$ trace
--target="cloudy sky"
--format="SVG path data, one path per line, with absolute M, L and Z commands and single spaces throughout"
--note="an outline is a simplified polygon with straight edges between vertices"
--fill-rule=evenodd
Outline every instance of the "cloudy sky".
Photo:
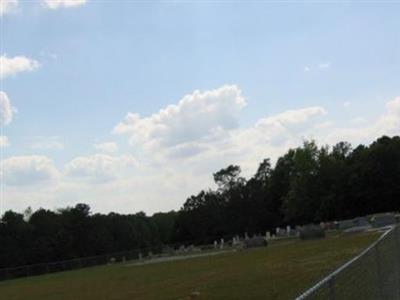
M 400 3 L 332 3 L 328 4 L 283 2 L 138 1 L 54 0 L 0 0 L 1 38 L 0 146 L 1 150 L 1 209 L 24 210 L 27 206 L 53 209 L 82 202 L 90 204 L 93 211 L 130 213 L 142 210 L 148 213 L 178 209 L 188 196 L 205 188 L 212 187 L 212 173 L 232 163 L 241 165 L 245 176 L 251 176 L 263 158 L 270 157 L 273 161 L 288 149 L 301 144 L 304 139 L 315 138 L 319 144 L 333 144 L 344 139 L 354 144 L 367 143 L 384 134 L 393 136 L 400 133 Z

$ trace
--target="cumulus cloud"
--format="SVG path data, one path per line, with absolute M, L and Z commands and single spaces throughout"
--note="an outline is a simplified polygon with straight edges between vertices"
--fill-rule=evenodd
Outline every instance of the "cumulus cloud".
M 0 148 L 6 147 L 10 146 L 9 140 L 8 140 L 7 136 L 1 135 L 0 138 Z
M 272 147 L 283 147 L 289 143 L 301 141 L 306 132 L 313 128 L 314 122 L 320 122 L 320 118 L 326 114 L 325 108 L 317 106 L 285 111 L 285 112 L 258 120 L 255 125 L 248 128 L 239 128 L 240 113 L 247 101 L 242 97 L 240 88 L 233 86 L 223 86 L 217 89 L 203 92 L 196 91 L 184 97 L 175 105 L 170 105 L 147 118 L 142 118 L 136 114 L 128 113 L 124 121 L 120 122 L 114 129 L 114 133 L 121 134 L 127 134 L 130 139 L 131 144 L 144 150 L 145 154 L 151 155 L 152 160 L 159 160 L 164 163 L 178 159 L 192 160 L 197 156 L 197 160 L 214 161 L 218 164 L 227 161 L 232 162 L 246 158 L 257 152 L 257 156 L 268 149 L 272 151 Z M 278 152 L 275 148 L 271 156 Z
M 4 15 L 5 14 L 9 13 L 16 9 L 16 8 L 18 5 L 18 0 L 0 0 L 0 16 Z
M 112 180 L 124 174 L 124 172 L 132 170 L 133 168 L 137 166 L 137 162 L 135 158 L 129 155 L 123 156 L 113 156 L 102 154 L 93 154 L 95 155 L 77 157 L 65 165 L 65 171 L 66 175 L 72 178 L 88 179 L 89 181 L 100 182 Z
M 343 103 L 343 107 L 346 108 L 350 107 L 351 106 L 351 102 L 347 101 Z
M 75 7 L 83 5 L 88 1 L 84 0 L 43 0 L 42 2 L 44 6 L 50 9 L 54 9 L 65 8 Z
M 313 71 L 317 71 L 319 70 L 321 71 L 329 69 L 331 67 L 331 63 L 329 62 L 323 62 L 316 65 L 309 66 L 305 66 L 303 70 L 304 70 L 305 74 L 306 73 Z
M 56 179 L 58 177 L 59 173 L 54 165 L 53 161 L 49 158 L 45 156 L 32 155 L 30 156 L 14 156 L 6 159 L 2 161 L 0 172 L 1 177 L 5 184 L 10 185 L 29 185 L 46 182 Z
M 400 134 L 400 96 L 388 102 L 384 111 L 373 119 L 369 118 L 362 125 L 349 122 L 333 122 L 324 107 L 314 106 L 288 110 L 278 114 L 263 117 L 247 127 L 239 126 L 240 114 L 246 102 L 237 86 L 224 86 L 218 89 L 202 92 L 196 91 L 184 97 L 180 100 L 149 116 L 143 117 L 131 113 L 113 129 L 115 133 L 124 135 L 130 140 L 136 153 L 140 154 L 140 165 L 132 155 L 110 155 L 119 147 L 112 142 L 94 144 L 95 149 L 106 153 L 77 157 L 65 164 L 63 172 L 58 181 L 59 191 L 51 195 L 65 199 L 63 203 L 70 204 L 70 198 L 83 199 L 97 210 L 108 211 L 117 209 L 122 212 L 140 210 L 151 212 L 179 207 L 188 195 L 213 186 L 212 173 L 230 164 L 239 164 L 242 168 L 244 177 L 252 176 L 261 160 L 269 156 L 273 162 L 290 148 L 300 146 L 304 139 L 315 138 L 319 143 L 332 145 L 345 139 L 355 145 L 359 143 L 369 143 L 383 134 L 390 135 Z M 30 198 L 21 192 L 20 186 L 15 186 L 15 199 Z M 23 181 L 25 177 L 33 178 L 20 171 L 22 179 L 15 175 L 10 182 Z M 39 194 L 39 189 L 34 185 L 29 188 Z M 57 177 L 58 171 L 53 167 L 53 177 Z M 42 192 L 42 196 L 36 198 L 43 198 L 50 193 Z M 349 124 L 341 129 L 339 124 Z M 342 108 L 341 101 L 336 109 Z M 19 169 L 29 169 L 29 165 L 24 167 Z M 41 185 L 46 188 L 53 185 Z M 118 208 L 113 204 L 118 202 Z M 112 203 L 106 200 L 113 199 Z
M 10 101 L 6 93 L 2 91 L 0 91 L 0 126 L 3 126 L 8 124 L 12 121 L 13 115 L 13 109 L 11 105 Z
M 55 136 L 45 137 L 40 136 L 32 138 L 35 140 L 31 143 L 31 148 L 35 150 L 62 150 L 64 149 L 64 145 L 61 140 L 59 136 Z
M 346 127 L 333 129 L 326 137 L 326 142 L 331 143 L 342 140 L 346 140 L 356 144 L 363 143 L 368 143 L 382 135 L 386 135 L 391 136 L 400 134 L 400 97 L 399 97 L 387 102 L 385 112 L 375 120 L 369 120 L 369 125 L 357 126 L 360 122 L 356 122 L 355 126 Z M 357 121 L 363 121 L 363 119 L 357 118 Z
M 248 149 L 251 153 L 251 148 L 258 147 L 280 147 L 291 141 L 300 141 L 306 132 L 313 128 L 313 124 L 322 116 L 326 114 L 325 109 L 316 105 L 315 107 L 311 107 L 294 110 L 289 110 L 279 114 L 261 119 L 257 121 L 254 127 L 244 130 L 239 134 L 240 138 L 237 144 L 242 144 L 246 146 L 250 146 L 250 140 L 254 144 Z
M 362 117 L 356 117 L 352 119 L 349 121 L 353 124 L 361 124 L 366 122 L 366 119 Z
M 331 63 L 329 62 L 324 62 L 319 64 L 318 65 L 318 69 L 327 69 L 331 67 Z
M 326 110 L 323 107 L 317 106 L 313 107 L 309 107 L 295 110 L 289 110 L 271 117 L 269 117 L 262 119 L 257 122 L 256 127 L 264 127 L 268 128 L 273 127 L 278 127 L 293 128 L 294 130 L 297 125 L 305 122 L 317 116 L 320 116 L 326 114 Z
M 114 142 L 107 142 L 103 143 L 99 143 L 94 145 L 94 148 L 99 151 L 109 153 L 114 153 L 118 151 L 118 145 Z
M 246 104 L 245 100 L 241 95 L 240 89 L 235 84 L 204 92 L 196 91 L 183 97 L 176 105 L 170 105 L 156 113 L 148 117 L 142 118 L 138 114 L 128 113 L 124 120 L 115 127 L 113 132 L 117 134 L 126 134 L 130 136 L 130 140 L 132 144 L 141 144 L 148 148 L 156 149 L 178 147 L 196 141 L 203 141 L 222 138 L 228 131 L 238 128 L 239 122 L 239 113 Z
M 17 56 L 10 58 L 5 55 L 1 55 L 3 56 L 0 56 L 0 66 L 1 64 L 0 73 L 0 78 L 6 78 L 4 77 L 14 76 L 19 73 L 33 71 L 39 67 L 40 65 L 38 61 L 28 58 L 24 56 Z

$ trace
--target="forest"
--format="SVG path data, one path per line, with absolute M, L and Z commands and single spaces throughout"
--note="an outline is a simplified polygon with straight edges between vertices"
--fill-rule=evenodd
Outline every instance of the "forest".
M 360 145 L 354 148 L 348 142 L 341 142 L 331 147 L 327 146 L 318 147 L 315 141 L 305 141 L 302 146 L 287 151 L 273 166 L 268 158 L 261 161 L 255 174 L 249 180 L 241 176 L 241 168 L 237 165 L 231 165 L 212 174 L 217 188 L 200 191 L 197 195 L 190 196 L 178 211 L 159 213 L 148 216 L 142 212 L 124 215 L 115 213 L 102 214 L 92 213 L 88 205 L 80 204 L 55 211 L 40 209 L 33 211 L 29 208 L 22 213 L 7 210 L 0 219 L 0 268 L 64 260 L 131 250 L 156 245 L 160 246 L 170 244 L 204 244 L 223 237 L 229 237 L 246 232 L 250 234 L 263 233 L 267 230 L 273 231 L 278 226 L 307 224 L 344 219 L 381 212 L 400 210 L 400 136 L 390 137 L 382 136 L 368 146 Z

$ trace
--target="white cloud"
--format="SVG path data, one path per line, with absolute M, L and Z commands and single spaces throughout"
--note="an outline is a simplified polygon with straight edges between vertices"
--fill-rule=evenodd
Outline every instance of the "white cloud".
M 257 122 L 256 127 L 282 127 L 291 128 L 294 124 L 296 127 L 299 123 L 303 123 L 307 121 L 316 116 L 326 115 L 326 112 L 324 108 L 319 106 L 315 106 L 301 109 L 293 110 L 289 110 L 271 117 L 269 117 L 262 119 Z
M 50 9 L 54 9 L 65 8 L 75 7 L 83 5 L 88 1 L 84 0 L 43 0 L 42 3 L 47 7 Z
M 362 128 L 356 125 L 355 127 L 350 127 L 336 128 L 331 131 L 326 138 L 326 142 L 332 143 L 344 140 L 347 141 L 354 143 L 352 144 L 368 143 L 377 138 L 383 135 L 393 136 L 394 135 L 400 135 L 400 96 L 386 103 L 386 111 L 375 120 L 369 120 L 368 125 L 362 126 Z M 321 138 L 325 140 L 325 137 Z
M 128 171 L 132 171 L 137 165 L 136 159 L 131 156 L 113 156 L 102 154 L 93 154 L 95 155 L 77 157 L 65 165 L 65 174 L 70 177 L 73 178 L 87 179 L 94 182 L 102 182 L 112 180 Z
M 0 0 L 0 16 L 5 15 L 3 14 L 9 13 L 16 9 L 16 8 L 18 5 L 18 1 L 16 0 Z
M 240 90 L 236 85 L 226 86 L 213 90 L 203 92 L 195 91 L 191 94 L 185 96 L 175 105 L 170 105 L 149 117 L 141 118 L 138 114 L 128 113 L 125 119 L 114 128 L 114 133 L 119 134 L 125 134 L 129 135 L 131 144 L 140 144 L 149 149 L 153 149 L 158 151 L 165 150 L 169 148 L 180 147 L 195 142 L 204 142 L 222 138 L 230 131 L 239 127 L 239 113 L 246 104 Z
M 6 147 L 10 146 L 9 140 L 8 140 L 7 136 L 1 135 L 0 138 L 0 148 Z
M 0 91 L 0 126 L 3 126 L 8 124 L 12 121 L 13 115 L 13 107 L 12 107 L 9 99 L 6 93 L 2 91 Z
M 400 134 L 400 97 L 388 102 L 384 111 L 373 119 L 365 120 L 366 127 L 348 122 L 332 122 L 331 117 L 323 107 L 315 106 L 291 110 L 259 119 L 250 126 L 245 128 L 239 126 L 240 114 L 246 102 L 242 96 L 239 88 L 235 86 L 226 86 L 210 91 L 193 93 L 184 97 L 174 105 L 170 105 L 159 111 L 145 118 L 132 114 L 114 128 L 114 132 L 126 135 L 131 141 L 135 155 L 140 155 L 140 164 L 131 155 L 96 154 L 78 157 L 65 164 L 63 173 L 55 183 L 59 184 L 55 193 L 37 189 L 35 185 L 31 186 L 29 192 L 21 191 L 20 186 L 13 187 L 12 197 L 30 205 L 35 199 L 39 199 L 36 203 L 55 203 L 59 206 L 71 205 L 71 199 L 88 202 L 95 211 L 117 211 L 122 212 L 143 210 L 147 212 L 153 212 L 161 210 L 177 209 L 189 195 L 213 186 L 212 173 L 230 164 L 241 165 L 245 177 L 253 175 L 260 161 L 268 156 L 273 162 L 290 148 L 300 146 L 304 139 L 315 138 L 319 144 L 334 144 L 345 139 L 355 145 L 359 143 L 369 143 L 383 134 L 390 135 Z M 103 151 L 113 151 L 112 142 L 95 144 L 95 149 Z M 340 124 L 350 124 L 346 127 L 340 128 Z M 53 184 L 44 187 L 55 189 Z M 339 101 L 338 111 L 342 108 Z M 44 202 L 40 199 L 50 199 Z
M 318 123 L 313 127 L 316 129 L 322 129 L 332 127 L 334 123 L 335 122 L 331 121 L 327 120 L 329 121 L 324 121 L 320 123 Z
M 366 120 L 366 119 L 362 117 L 356 117 L 350 120 L 350 122 L 354 124 L 361 124 L 367 121 Z
M 329 62 L 325 62 L 310 66 L 305 66 L 303 71 L 307 73 L 315 70 L 320 70 L 320 71 L 328 69 L 331 67 L 331 63 Z
M 331 63 L 329 62 L 326 62 L 318 64 L 318 69 L 329 69 L 331 67 Z
M 29 185 L 46 182 L 56 179 L 58 177 L 59 173 L 55 167 L 53 161 L 47 157 L 43 156 L 32 155 L 30 156 L 14 156 L 6 159 L 2 161 L 0 173 L 2 178 L 7 185 Z
M 214 90 L 202 92 L 197 91 L 184 97 L 175 105 L 170 105 L 147 118 L 142 118 L 138 115 L 129 113 L 123 122 L 119 123 L 114 129 L 115 133 L 128 135 L 131 143 L 137 149 L 141 149 L 145 155 L 149 156 L 151 161 L 164 164 L 172 163 L 176 159 L 199 163 L 201 169 L 205 169 L 201 160 L 208 162 L 209 168 L 217 168 L 226 162 L 237 163 L 241 160 L 258 159 L 260 155 L 276 156 L 279 150 L 271 148 L 279 148 L 302 141 L 303 135 L 313 129 L 313 124 L 320 121 L 321 117 L 326 114 L 325 109 L 318 106 L 292 110 L 258 120 L 255 125 L 249 128 L 239 128 L 240 112 L 246 103 L 238 86 L 224 86 Z
M 99 143 L 94 145 L 94 148 L 99 151 L 109 153 L 114 153 L 118 151 L 118 145 L 114 142 L 107 142 L 103 143 Z
M 40 137 L 35 137 L 33 138 L 34 140 L 32 144 L 31 143 L 31 148 L 35 150 L 62 150 L 64 149 L 64 145 L 60 139 L 60 137 L 56 136 L 45 137 L 39 136 Z
M 305 131 L 311 128 L 315 121 L 319 120 L 318 118 L 326 114 L 325 109 L 319 106 L 287 111 L 273 116 L 260 119 L 255 125 L 253 129 L 247 130 L 246 136 L 251 133 L 256 136 L 260 145 L 265 145 L 266 143 L 271 146 L 281 146 L 289 140 L 300 140 Z M 245 140 L 241 141 L 246 144 Z
M 347 101 L 343 103 L 343 107 L 347 108 L 351 106 L 351 102 Z
M 40 65 L 38 61 L 28 58 L 24 56 L 17 56 L 10 58 L 5 55 L 1 55 L 3 56 L 0 56 L 0 66 L 1 64 L 0 73 L 0 78 L 3 78 L 11 76 L 15 76 L 17 73 L 33 71 L 39 67 Z

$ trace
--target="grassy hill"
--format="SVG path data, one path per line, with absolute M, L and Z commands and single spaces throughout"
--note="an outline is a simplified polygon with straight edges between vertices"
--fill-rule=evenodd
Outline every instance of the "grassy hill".
M 333 234 L 322 240 L 304 241 L 289 239 L 270 243 L 269 247 L 221 254 L 219 255 L 137 266 L 122 264 L 98 267 L 1 282 L 0 287 L 0 298 L 11 300 L 68 300 L 84 299 L 91 300 L 99 300 L 103 299 L 118 300 L 147 299 L 151 300 L 166 299 L 292 299 L 322 277 L 358 253 L 378 237 L 376 233 L 364 233 L 345 236 Z

